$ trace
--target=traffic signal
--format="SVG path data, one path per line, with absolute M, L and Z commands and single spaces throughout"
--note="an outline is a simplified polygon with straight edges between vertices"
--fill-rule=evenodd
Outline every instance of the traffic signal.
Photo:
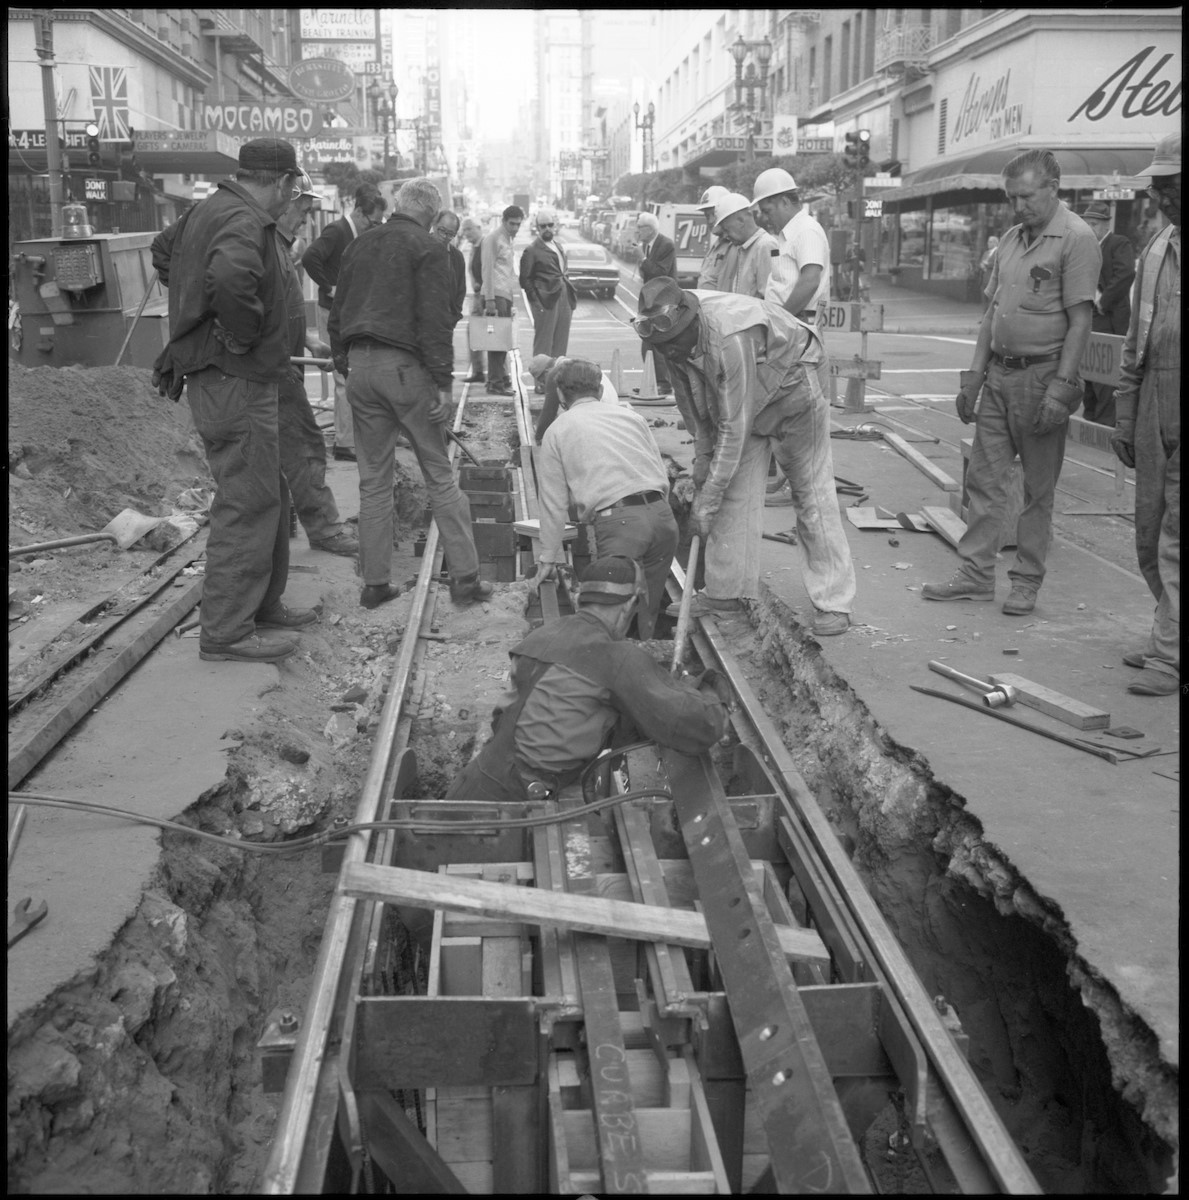
M 129 141 L 126 147 L 121 148 L 119 156 L 119 165 L 120 179 L 136 181 L 140 174 L 140 165 L 136 153 L 135 131 L 129 127 Z
M 870 150 L 871 134 L 869 130 L 858 130 L 857 136 L 858 140 L 858 166 L 861 168 L 869 164 L 870 160 Z
M 86 139 L 86 145 L 88 156 L 87 160 L 90 167 L 95 168 L 102 166 L 101 144 L 99 140 L 99 126 L 94 123 L 90 123 L 85 127 Z
M 845 134 L 845 144 L 844 156 L 847 166 L 860 169 L 870 163 L 870 147 L 871 135 L 870 130 L 865 130 L 850 131 Z

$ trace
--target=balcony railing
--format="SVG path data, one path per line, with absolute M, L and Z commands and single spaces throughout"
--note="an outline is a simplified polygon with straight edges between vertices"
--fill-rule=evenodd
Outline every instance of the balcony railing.
M 878 71 L 896 71 L 910 68 L 923 69 L 926 65 L 926 59 L 933 45 L 933 31 L 929 24 L 903 24 L 882 31 L 877 38 L 874 68 Z

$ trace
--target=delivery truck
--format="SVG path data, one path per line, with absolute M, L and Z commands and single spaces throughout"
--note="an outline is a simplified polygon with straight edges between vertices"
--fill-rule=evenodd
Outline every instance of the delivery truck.
M 702 263 L 711 243 L 710 228 L 702 211 L 693 204 L 655 203 L 649 206 L 658 221 L 660 233 L 672 239 L 676 248 L 677 262 L 677 281 L 682 287 L 695 288 Z

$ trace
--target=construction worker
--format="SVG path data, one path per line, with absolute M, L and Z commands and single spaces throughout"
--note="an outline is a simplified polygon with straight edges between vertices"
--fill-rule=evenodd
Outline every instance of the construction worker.
M 451 784 L 446 799 L 523 802 L 539 792 L 553 794 L 577 780 L 582 771 L 605 747 L 644 737 L 685 754 L 701 754 L 721 738 L 726 725 L 725 686 L 717 679 L 672 676 L 645 649 L 623 639 L 648 589 L 639 564 L 626 557 L 602 557 L 589 564 L 580 575 L 577 613 L 535 629 L 511 651 L 510 689 L 493 715 L 494 736 Z
M 669 481 L 666 468 L 646 420 L 628 405 L 600 403 L 603 375 L 598 365 L 585 359 L 567 360 L 550 374 L 563 411 L 547 430 L 535 461 L 540 507 L 540 579 L 552 578 L 564 562 L 563 533 L 572 503 L 581 521 L 592 524 L 599 556 L 625 555 L 640 563 L 647 579 L 647 601 L 637 613 L 637 632 L 642 641 L 652 637 L 678 537 L 677 524 L 668 501 Z
M 758 597 L 764 481 L 771 452 L 789 478 L 796 507 L 798 539 L 804 550 L 804 580 L 815 614 L 812 631 L 819 636 L 842 634 L 849 628 L 856 578 L 835 492 L 827 401 L 818 383 L 816 364 L 824 352 L 817 332 L 776 305 L 737 294 L 682 290 L 673 279 L 656 279 L 642 286 L 635 329 L 647 345 L 666 355 L 673 375 L 677 404 L 694 440 L 693 479 L 696 491 L 691 517 L 697 533 L 705 540 L 705 591 L 695 596 L 691 610 L 699 616 L 740 610 L 740 597 Z
M 775 255 L 779 254 L 779 245 L 772 235 L 758 226 L 751 210 L 751 202 L 740 193 L 729 193 L 720 199 L 715 211 L 715 232 L 727 238 L 731 244 L 725 257 L 719 277 L 720 290 L 751 296 L 758 299 L 764 299 Z
M 698 204 L 706 221 L 709 247 L 700 269 L 697 287 L 702 290 L 721 290 L 718 280 L 724 259 L 731 245 L 730 241 L 723 235 L 714 233 L 716 207 L 719 200 L 728 194 L 728 189 L 719 185 L 712 185 L 703 192 Z
M 1122 381 L 1115 396 L 1116 426 L 1110 442 L 1121 463 L 1135 469 L 1136 498 L 1135 509 L 1136 548 L 1140 569 L 1157 602 L 1152 627 L 1145 649 L 1124 654 L 1124 664 L 1142 669 L 1127 689 L 1133 694 L 1161 696 L 1179 693 L 1180 482 L 1181 292 L 1180 256 L 1182 135 L 1178 132 L 1157 142 L 1153 161 L 1144 173 L 1153 180 L 1149 192 L 1170 224 L 1154 236 L 1140 256 L 1131 317 L 1123 351 Z

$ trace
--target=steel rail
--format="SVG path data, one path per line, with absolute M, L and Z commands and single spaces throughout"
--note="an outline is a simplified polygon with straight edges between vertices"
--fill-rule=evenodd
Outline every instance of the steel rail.
M 730 682 L 740 708 L 762 744 L 766 761 L 787 794 L 791 810 L 810 838 L 860 930 L 866 938 L 893 994 L 902 1004 L 939 1079 L 959 1113 L 965 1130 L 1000 1188 L 1009 1194 L 1038 1194 L 1042 1190 L 1001 1121 L 901 947 L 795 765 L 777 730 L 745 676 L 726 650 L 719 632 L 702 620 L 700 640 L 718 664 Z
M 261 1194 L 291 1194 L 296 1190 L 304 1145 L 319 1094 L 323 1065 L 328 1056 L 330 1031 L 338 1000 L 356 914 L 366 903 L 344 893 L 341 877 L 349 865 L 365 861 L 371 840 L 370 833 L 358 832 L 347 841 L 335 893 L 332 898 L 310 987 L 311 998 L 288 1073 L 270 1153 L 261 1181 Z M 375 745 L 356 809 L 355 824 L 380 820 L 388 800 L 386 784 L 391 774 L 412 666 L 420 639 L 418 635 L 440 557 L 438 528 L 434 522 L 429 529 L 406 632 L 393 669 L 391 682 L 375 734 Z M 466 397 L 455 414 L 454 427 L 458 430 Z

